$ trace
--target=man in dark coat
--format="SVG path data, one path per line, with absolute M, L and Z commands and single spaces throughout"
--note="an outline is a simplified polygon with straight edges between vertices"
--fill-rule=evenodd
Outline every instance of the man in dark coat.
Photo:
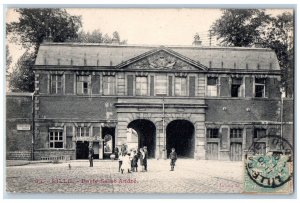
M 89 146 L 89 157 L 90 167 L 93 167 L 93 161 L 94 151 L 92 147 L 93 146 Z
M 143 150 L 144 150 L 145 155 L 143 161 L 145 171 L 147 171 L 147 163 L 148 155 L 147 146 L 144 146 Z

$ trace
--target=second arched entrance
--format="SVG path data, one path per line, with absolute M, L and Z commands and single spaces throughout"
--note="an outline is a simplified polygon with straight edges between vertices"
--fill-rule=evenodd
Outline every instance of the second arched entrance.
M 180 157 L 193 158 L 194 156 L 194 151 L 195 147 L 194 140 L 194 126 L 190 121 L 184 120 L 174 120 L 167 125 L 166 132 L 166 145 L 168 156 L 170 153 L 172 148 L 175 148 L 176 151 L 178 156 Z
M 155 157 L 155 143 L 156 133 L 156 129 L 155 125 L 151 121 L 143 119 L 138 119 L 133 121 L 128 124 L 128 128 L 132 128 L 133 129 L 137 132 L 138 136 L 138 148 L 145 147 L 143 146 L 147 146 L 148 151 L 150 159 Z

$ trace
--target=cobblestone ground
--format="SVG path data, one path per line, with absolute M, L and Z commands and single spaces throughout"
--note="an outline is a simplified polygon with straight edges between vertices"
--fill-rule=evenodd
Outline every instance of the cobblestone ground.
M 242 162 L 209 161 L 205 160 L 179 159 L 176 164 L 175 171 L 169 171 L 169 160 L 148 160 L 148 172 L 141 172 L 120 174 L 118 171 L 118 161 L 102 161 L 98 160 L 94 162 L 94 167 L 89 167 L 88 161 L 73 161 L 56 164 L 48 163 L 31 164 L 23 166 L 8 166 L 6 172 L 6 191 L 20 193 L 102 193 L 238 193 L 242 191 L 243 166 Z M 70 163 L 71 169 L 68 168 Z

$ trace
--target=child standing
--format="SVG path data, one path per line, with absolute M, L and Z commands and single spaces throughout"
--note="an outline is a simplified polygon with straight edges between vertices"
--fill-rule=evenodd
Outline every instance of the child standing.
M 138 170 L 137 171 L 138 165 L 138 156 L 136 152 L 136 150 L 134 150 L 134 153 L 132 161 L 132 170 L 133 172 L 137 172 Z
M 177 159 L 177 153 L 175 152 L 175 148 L 172 148 L 172 150 L 170 154 L 170 160 L 171 160 L 170 164 L 171 166 L 171 170 L 169 171 L 174 171 L 175 163 Z

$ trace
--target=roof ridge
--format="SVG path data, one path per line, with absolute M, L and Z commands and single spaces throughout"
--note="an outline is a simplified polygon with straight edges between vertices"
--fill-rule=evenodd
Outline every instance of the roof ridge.
M 257 50 L 272 51 L 272 49 L 271 48 L 267 48 L 247 47 L 233 47 L 227 46 L 229 47 L 217 46 L 202 46 L 182 45 L 161 45 L 163 44 L 158 45 L 152 44 L 154 45 L 148 44 L 116 44 L 96 43 L 90 43 L 72 42 L 45 42 L 40 45 L 42 46 L 87 46 L 112 47 L 125 48 L 132 47 L 151 48 L 158 48 L 162 47 L 173 48 L 178 48 L 197 49 L 218 49 L 245 50 Z

